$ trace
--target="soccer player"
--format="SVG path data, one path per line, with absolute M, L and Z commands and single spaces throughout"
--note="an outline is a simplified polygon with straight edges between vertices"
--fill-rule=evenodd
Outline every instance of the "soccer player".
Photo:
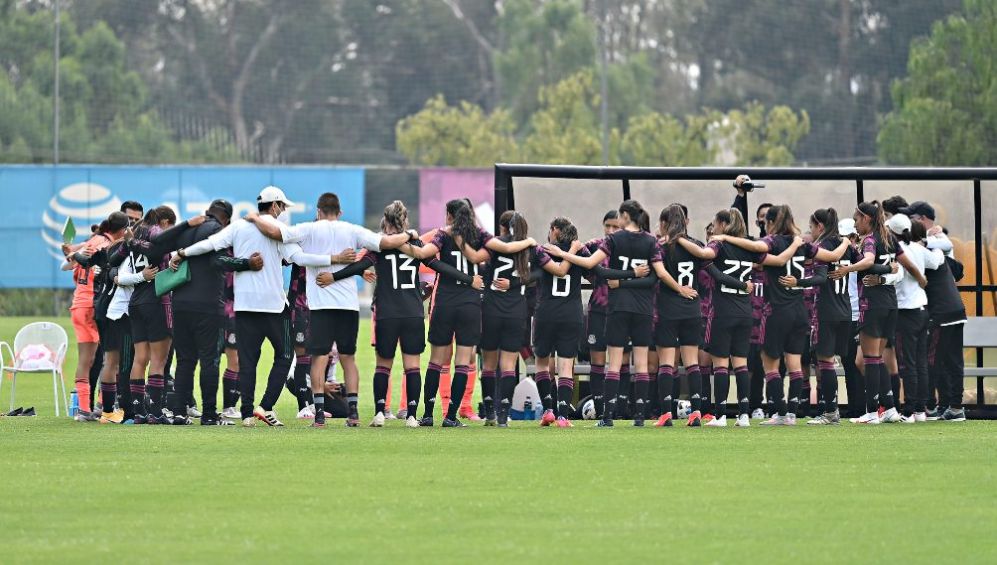
M 259 254 L 263 264 L 261 269 L 237 272 L 234 277 L 234 305 L 238 337 L 239 379 L 242 425 L 251 428 L 258 420 L 269 426 L 282 426 L 273 408 L 283 388 L 286 376 L 291 366 L 292 344 L 290 338 L 290 324 L 281 268 L 281 260 L 316 266 L 329 266 L 333 257 L 306 255 L 296 243 L 280 243 L 267 236 L 251 222 L 243 218 L 233 222 L 220 231 L 188 248 L 180 248 L 170 264 L 175 265 L 186 258 L 231 248 L 235 258 L 249 258 L 255 253 Z M 262 190 L 257 199 L 259 216 L 249 216 L 254 222 L 273 223 L 292 204 L 278 187 L 268 186 Z M 264 339 L 273 345 L 274 358 L 260 406 L 255 406 L 256 371 Z
M 882 421 L 878 414 L 881 401 L 885 410 L 884 419 L 898 421 L 889 375 L 883 363 L 882 355 L 888 339 L 892 339 L 896 332 L 897 310 L 896 289 L 891 285 L 866 286 L 860 282 L 857 286 L 860 300 L 860 345 L 863 357 L 866 395 L 866 412 L 862 417 L 850 419 L 853 423 L 878 424 Z M 861 279 L 870 274 L 877 274 L 868 270 L 878 264 L 889 265 L 898 260 L 914 277 L 920 276 L 916 266 L 904 255 L 904 251 L 886 226 L 884 212 L 878 201 L 860 203 L 854 215 L 857 230 L 863 238 L 860 251 L 861 259 L 849 265 L 841 266 L 837 271 L 856 272 Z
M 354 249 L 364 248 L 373 251 L 395 249 L 407 242 L 412 234 L 379 235 L 365 228 L 341 220 L 342 210 L 338 195 L 324 192 L 319 198 L 316 205 L 317 220 L 289 226 L 265 221 L 257 225 L 268 237 L 277 238 L 284 243 L 300 243 L 305 255 L 314 254 L 330 256 L 332 265 L 319 265 L 300 263 L 307 267 L 306 288 L 309 311 L 309 333 L 306 350 L 311 357 L 311 380 L 315 414 L 314 427 L 324 427 L 324 386 L 328 352 L 336 345 L 344 371 L 349 411 L 346 426 L 359 427 L 358 400 L 359 374 L 355 358 L 359 319 L 359 299 L 356 281 L 352 278 L 336 281 L 324 287 L 318 286 L 317 275 L 324 270 L 334 272 L 343 268 L 342 253 L 354 258 Z
M 371 427 L 383 427 L 386 417 L 386 399 L 388 392 L 389 380 L 397 349 L 401 349 L 404 370 L 407 407 L 406 427 L 413 428 L 420 427 L 415 411 L 418 407 L 421 387 L 420 357 L 425 349 L 425 327 L 422 290 L 418 274 L 418 263 L 410 256 L 396 249 L 379 252 L 368 252 L 359 261 L 334 273 L 319 273 L 317 281 L 321 288 L 350 276 L 359 275 L 369 267 L 374 267 L 377 281 L 373 303 L 377 319 L 374 326 L 375 338 L 376 367 L 373 380 L 375 412 Z M 389 236 L 409 233 L 408 210 L 401 201 L 394 201 L 385 208 L 381 224 L 382 234 Z M 423 260 L 426 265 L 477 289 L 482 287 L 481 277 L 468 275 L 434 257 Z M 423 246 L 420 239 L 412 239 L 409 244 L 418 247 Z
M 590 363 L 590 386 L 597 416 L 601 418 L 602 414 L 606 355 L 606 321 L 608 305 L 608 287 L 607 280 L 599 275 L 595 270 L 588 270 L 586 275 L 593 288 L 589 298 L 586 319 L 586 329 Z M 604 238 L 590 240 L 584 246 L 590 255 L 600 247 L 606 238 L 620 229 L 617 210 L 610 210 L 604 216 L 602 224 Z M 603 259 L 602 267 L 608 266 L 608 259 Z
M 644 275 L 638 286 L 620 286 L 618 279 L 610 279 L 608 318 L 606 324 L 608 368 L 606 373 L 602 420 L 597 425 L 612 428 L 620 382 L 620 369 L 624 361 L 624 346 L 631 342 L 636 368 L 636 397 L 646 404 L 649 385 L 647 352 L 652 340 L 653 288 L 658 278 L 647 277 L 649 265 L 654 265 L 659 277 L 664 271 L 656 238 L 641 228 L 641 223 L 647 223 L 647 214 L 637 200 L 626 200 L 619 207 L 619 218 L 623 229 L 607 237 L 599 248 L 588 257 L 563 252 L 559 247 L 549 244 L 544 249 L 554 257 L 562 258 L 585 269 L 595 269 L 608 257 L 609 268 L 618 271 L 640 271 Z M 634 426 L 643 426 L 644 419 L 643 409 L 635 413 Z
M 450 355 L 452 342 L 457 342 L 453 352 L 454 369 L 450 399 L 443 422 L 444 427 L 464 427 L 456 417 L 466 386 L 475 348 L 480 343 L 482 316 L 481 292 L 474 287 L 441 273 L 436 295 L 436 303 L 431 315 L 428 337 L 432 347 L 423 390 L 424 415 L 420 422 L 420 426 L 432 426 L 435 403 L 439 385 L 440 371 Z M 422 260 L 439 254 L 440 260 L 467 275 L 478 275 L 478 264 L 488 261 L 489 251 L 512 255 L 537 244 L 532 238 L 507 243 L 495 238 L 476 224 L 473 209 L 465 200 L 454 199 L 446 203 L 446 227 L 439 229 L 434 239 L 420 248 L 408 243 L 401 248 L 404 253 Z
M 731 243 L 761 255 L 755 262 L 763 265 L 766 279 L 766 302 L 772 311 L 763 322 L 764 332 L 762 358 L 769 400 L 775 399 L 777 413 L 761 425 L 795 425 L 797 408 L 803 383 L 802 355 L 810 330 L 810 323 L 804 302 L 802 286 L 786 287 L 779 284 L 779 278 L 784 275 L 804 278 L 804 261 L 815 257 L 822 261 L 838 261 L 845 251 L 848 243 L 843 243 L 833 252 L 818 248 L 812 244 L 803 244 L 789 207 L 784 204 L 770 207 L 767 213 L 765 229 L 769 235 L 763 240 L 755 241 L 723 235 L 715 236 L 718 240 Z M 779 372 L 780 360 L 785 362 L 790 381 L 788 407 L 784 394 L 782 377 Z M 789 247 L 794 251 L 784 263 L 779 256 Z
M 533 347 L 536 357 L 538 391 L 545 409 L 541 422 L 541 426 L 548 426 L 552 423 L 561 428 L 572 426 L 568 419 L 574 387 L 573 366 L 584 324 L 581 300 L 581 284 L 586 271 L 565 261 L 555 261 L 540 247 L 536 254 L 537 265 L 543 269 L 539 282 L 538 303 L 534 318 Z M 577 230 L 568 218 L 556 217 L 549 225 L 548 242 L 567 252 L 580 252 L 583 256 L 589 254 L 578 240 Z M 548 370 L 553 356 L 556 356 L 556 405 L 551 391 L 553 382 Z M 548 373 L 544 380 L 540 376 L 542 372 Z
M 295 362 L 293 374 L 287 382 L 287 387 L 297 400 L 298 410 L 297 418 L 302 419 L 314 418 L 313 394 L 310 379 L 311 358 L 306 349 L 308 339 L 310 332 L 310 314 L 306 292 L 307 280 L 307 271 L 305 267 L 297 264 L 292 264 L 287 298 L 290 308 L 292 339 L 294 346 Z

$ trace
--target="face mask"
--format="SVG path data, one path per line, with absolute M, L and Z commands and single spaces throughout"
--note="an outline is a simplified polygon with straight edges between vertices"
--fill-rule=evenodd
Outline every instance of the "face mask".
M 290 220 L 291 214 L 289 210 L 285 209 L 278 215 L 276 219 L 280 222 L 284 223 L 286 225 L 290 225 Z

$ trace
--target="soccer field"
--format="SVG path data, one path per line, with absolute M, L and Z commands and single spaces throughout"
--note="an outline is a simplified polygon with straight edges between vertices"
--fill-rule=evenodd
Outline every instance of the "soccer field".
M 337 420 L 328 429 L 314 430 L 293 419 L 293 400 L 281 397 L 286 429 L 82 425 L 51 417 L 51 390 L 47 378 L 33 375 L 19 383 L 19 405 L 36 405 L 40 417 L 0 419 L 0 560 L 5 562 L 127 559 L 140 562 L 286 561 L 317 557 L 366 562 L 580 562 L 685 561 L 846 562 L 862 560 L 995 562 L 997 553 L 992 531 L 997 521 L 997 426 L 991 422 L 823 428 L 736 429 L 636 428 L 594 429 L 588 421 L 566 430 L 514 422 L 511 428 L 407 429 L 395 421 L 383 429 L 347 429 Z M 362 364 L 363 417 L 369 417 L 369 357 Z M 25 319 L 3 319 L 0 336 L 8 340 Z M 7 405 L 10 383 L 5 381 L 2 405 Z

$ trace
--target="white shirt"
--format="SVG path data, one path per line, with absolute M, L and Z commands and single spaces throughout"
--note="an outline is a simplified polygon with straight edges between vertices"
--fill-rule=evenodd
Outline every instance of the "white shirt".
M 115 321 L 120 319 L 127 314 L 130 300 L 133 290 L 133 286 L 145 280 L 141 272 L 135 274 L 130 253 L 118 268 L 117 285 L 108 307 L 107 318 Z
M 888 284 L 895 284 L 898 306 L 899 310 L 923 309 L 927 304 L 927 297 L 925 291 L 921 288 L 916 279 L 908 273 L 902 265 L 897 273 L 884 275 L 884 281 Z M 926 263 L 930 260 L 933 254 L 920 244 L 909 244 L 899 242 L 906 255 L 914 264 L 923 276 L 926 269 Z
M 380 251 L 381 236 L 363 227 L 340 220 L 319 220 L 290 226 L 280 225 L 284 243 L 299 243 L 303 251 L 308 254 L 332 255 L 337 254 L 348 248 L 356 249 L 365 248 L 372 251 Z M 320 272 L 336 272 L 347 266 L 339 264 L 329 266 L 306 266 L 306 294 L 310 310 L 337 309 L 359 311 L 359 303 L 357 283 L 354 276 L 333 283 L 323 288 L 318 286 L 316 278 Z
M 234 310 L 248 312 L 281 313 L 287 305 L 287 301 L 283 283 L 282 260 L 303 265 L 329 265 L 332 259 L 328 256 L 306 255 L 296 243 L 286 244 L 269 239 L 252 223 L 240 219 L 234 221 L 227 227 L 184 250 L 186 256 L 195 256 L 232 247 L 234 258 L 247 259 L 254 253 L 260 253 L 265 264 L 260 271 L 248 270 L 234 273 Z M 258 221 L 274 221 L 261 216 Z
M 945 255 L 955 259 L 954 247 L 948 236 L 943 232 L 939 232 L 938 234 L 926 237 L 926 245 L 929 250 L 939 250 Z
M 853 322 L 858 322 L 859 318 L 859 298 L 857 284 L 858 277 L 856 272 L 852 272 L 847 274 L 848 280 L 848 288 Z

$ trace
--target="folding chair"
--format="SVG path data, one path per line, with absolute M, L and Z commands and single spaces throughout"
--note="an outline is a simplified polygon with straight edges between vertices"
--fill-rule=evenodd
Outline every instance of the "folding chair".
M 13 376 L 11 393 L 10 410 L 14 409 L 16 389 L 16 381 L 18 373 L 52 373 L 52 378 L 55 415 L 59 417 L 59 385 L 61 381 L 62 397 L 66 415 L 69 416 L 68 398 L 63 375 L 63 366 L 68 346 L 68 337 L 64 329 L 56 323 L 48 322 L 36 322 L 24 326 L 15 336 L 13 347 L 7 342 L 0 342 L 0 396 L 2 396 L 3 373 L 11 372 Z M 51 359 L 26 360 L 21 358 L 26 347 L 44 345 L 53 355 Z

